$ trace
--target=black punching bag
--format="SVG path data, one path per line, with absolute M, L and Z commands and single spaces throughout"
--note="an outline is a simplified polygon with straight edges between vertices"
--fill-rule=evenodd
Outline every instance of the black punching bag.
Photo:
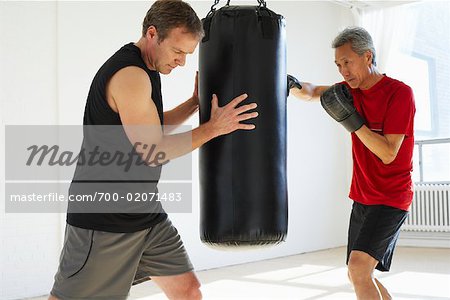
M 256 129 L 248 131 L 242 130 L 211 140 L 200 149 L 200 172 L 201 240 L 206 243 L 216 245 L 258 245 L 275 244 L 285 240 L 287 233 L 287 222 L 286 137 L 286 106 L 287 90 L 286 67 L 285 24 L 284 18 L 268 9 L 263 1 L 259 6 L 231 6 L 227 5 L 216 11 L 213 6 L 209 14 L 203 20 L 205 35 L 199 47 L 199 71 L 200 123 L 207 122 L 210 118 L 212 93 L 217 94 L 220 106 L 224 106 L 237 96 L 247 92 L 248 97 L 242 104 L 256 102 L 259 116 L 247 122 L 256 125 Z

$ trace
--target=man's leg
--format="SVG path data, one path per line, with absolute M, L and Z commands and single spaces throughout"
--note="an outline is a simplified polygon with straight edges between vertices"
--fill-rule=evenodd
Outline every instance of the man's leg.
M 378 262 L 378 261 L 366 253 L 361 251 L 353 250 L 350 254 L 348 265 L 348 272 L 350 280 L 355 290 L 357 298 L 362 300 L 383 299 L 382 294 L 379 288 L 373 275 L 374 270 Z
M 382 295 L 382 299 L 385 300 L 391 300 L 392 298 L 392 297 L 388 291 L 381 283 L 378 279 L 374 278 L 375 281 Z
M 349 235 L 347 253 L 347 260 L 350 280 L 354 286 L 358 299 L 392 299 L 387 289 L 374 277 L 373 273 L 375 268 L 381 271 L 389 271 L 396 242 L 402 224 L 407 216 L 407 212 L 399 209 L 382 205 L 367 206 L 355 202 L 352 210 L 349 227 Z
M 114 233 L 84 229 L 67 225 L 65 243 L 62 251 L 61 260 L 49 300 L 63 299 L 126 299 L 132 283 L 135 277 L 136 271 L 142 256 L 142 250 L 146 242 L 146 238 L 151 229 L 130 233 Z
M 171 276 L 156 276 L 150 277 L 163 291 L 167 297 L 171 300 L 198 300 L 202 299 L 202 295 L 200 289 L 200 283 L 197 278 L 194 272 L 188 272 L 183 274 Z M 47 300 L 60 300 L 52 295 L 51 294 Z
M 197 278 L 194 272 L 189 272 L 178 275 L 168 276 L 152 276 L 151 278 L 163 291 L 167 297 L 171 300 L 197 300 L 202 299 L 202 295 L 200 289 L 200 283 Z

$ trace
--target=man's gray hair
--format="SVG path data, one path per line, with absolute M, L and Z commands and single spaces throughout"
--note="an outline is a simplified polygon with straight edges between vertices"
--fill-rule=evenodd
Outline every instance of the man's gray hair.
M 363 55 L 366 51 L 370 51 L 372 54 L 372 64 L 376 67 L 376 54 L 372 39 L 370 35 L 364 28 L 358 27 L 348 27 L 339 33 L 337 37 L 332 41 L 332 47 L 335 49 L 344 45 L 345 44 L 350 43 L 353 51 L 359 55 Z

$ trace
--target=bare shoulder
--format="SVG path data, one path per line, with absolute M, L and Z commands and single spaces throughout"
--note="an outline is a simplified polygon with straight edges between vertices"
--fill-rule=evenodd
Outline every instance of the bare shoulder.
M 146 72 L 141 68 L 134 66 L 129 66 L 120 70 L 113 75 L 110 81 L 109 85 L 112 92 L 139 92 L 139 91 L 151 89 L 151 84 L 150 79 Z
M 144 70 L 135 66 L 130 66 L 119 70 L 113 75 L 107 84 L 106 89 L 106 100 L 111 109 L 117 113 L 119 113 L 119 108 L 124 106 L 124 104 L 129 103 L 129 99 L 134 99 L 134 105 L 138 100 L 145 101 L 145 95 L 151 95 L 151 85 L 150 78 Z

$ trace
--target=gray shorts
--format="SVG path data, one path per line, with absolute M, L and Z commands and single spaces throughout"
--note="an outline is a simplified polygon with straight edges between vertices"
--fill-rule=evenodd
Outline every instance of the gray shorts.
M 166 276 L 182 274 L 194 270 L 176 229 L 168 218 L 151 228 L 133 233 L 113 233 L 79 228 L 70 225 L 66 226 L 65 240 L 60 259 L 60 263 L 51 294 L 60 299 L 127 299 L 131 285 L 145 281 L 151 276 Z

